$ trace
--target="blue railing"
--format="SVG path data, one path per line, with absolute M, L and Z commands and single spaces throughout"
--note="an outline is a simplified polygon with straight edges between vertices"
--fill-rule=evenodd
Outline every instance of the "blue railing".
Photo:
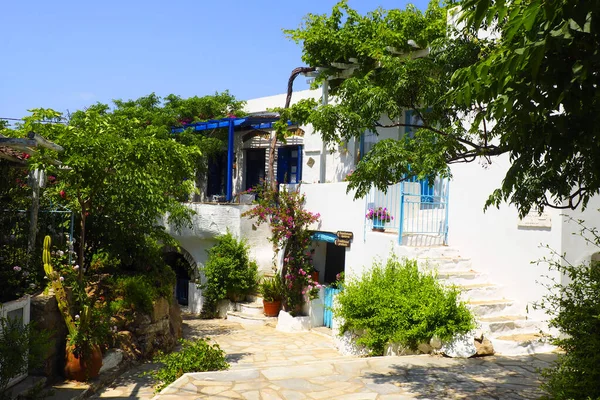
M 369 228 L 390 233 L 398 233 L 398 240 L 400 244 L 421 246 L 448 244 L 448 214 L 449 180 L 436 178 L 431 185 L 427 179 L 421 180 L 415 179 L 389 186 L 385 193 L 377 189 L 372 189 L 366 199 L 365 215 L 368 215 L 370 209 L 377 209 L 381 207 L 390 217 L 390 221 L 382 224 L 381 220 L 366 218 L 365 229 Z
M 342 290 L 340 289 L 328 287 L 325 288 L 324 303 L 324 326 L 330 328 L 332 327 L 333 314 L 332 311 L 334 297 Z

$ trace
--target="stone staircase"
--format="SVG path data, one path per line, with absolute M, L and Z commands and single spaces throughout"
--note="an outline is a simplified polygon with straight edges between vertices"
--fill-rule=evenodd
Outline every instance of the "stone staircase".
M 414 249 L 420 268 L 424 270 L 436 270 L 440 281 L 445 284 L 458 286 L 462 291 L 461 298 L 465 301 L 476 317 L 478 325 L 476 336 L 484 336 L 491 340 L 497 355 L 518 355 L 548 352 L 555 349 L 540 332 L 549 330 L 543 321 L 530 319 L 527 315 L 525 306 L 505 297 L 503 287 L 493 283 L 489 277 L 473 269 L 471 259 L 463 258 L 458 250 L 450 247 L 430 247 Z
M 277 323 L 277 317 L 265 317 L 264 312 L 262 298 L 251 295 L 246 297 L 246 301 L 244 302 L 233 303 L 229 310 L 227 312 L 227 320 L 245 325 L 265 325 L 275 327 Z

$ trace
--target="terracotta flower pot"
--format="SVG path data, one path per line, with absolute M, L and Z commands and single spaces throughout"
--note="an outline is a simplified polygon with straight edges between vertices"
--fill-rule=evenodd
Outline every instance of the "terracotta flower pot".
M 269 302 L 265 300 L 263 300 L 263 304 L 264 312 L 265 316 L 270 317 L 277 317 L 281 308 L 281 301 L 275 301 Z
M 319 281 L 319 271 L 314 271 L 310 273 L 312 274 L 311 275 L 313 282 L 318 283 Z
M 72 346 L 67 346 L 66 353 L 65 377 L 70 380 L 83 381 L 81 382 L 97 377 L 102 366 L 102 353 L 99 346 L 92 347 L 91 353 L 86 357 L 77 358 L 73 353 L 74 347 Z

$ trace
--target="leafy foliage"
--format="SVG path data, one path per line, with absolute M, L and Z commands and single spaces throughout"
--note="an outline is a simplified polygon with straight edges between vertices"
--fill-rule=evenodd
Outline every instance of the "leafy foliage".
M 551 318 L 549 325 L 559 330 L 561 336 L 553 338 L 553 343 L 565 352 L 559 355 L 553 366 L 541 372 L 544 379 L 542 387 L 549 399 L 596 399 L 600 398 L 600 341 L 600 269 L 600 262 L 594 261 L 581 265 L 573 265 L 566 260 L 565 255 L 554 254 L 553 260 L 544 260 L 555 270 L 568 279 L 568 283 L 554 282 L 548 286 L 549 292 L 535 307 L 546 311 Z M 600 250 L 600 236 L 596 228 L 586 228 L 582 221 L 577 221 L 581 227 L 580 235 L 591 245 Z
M 468 68 L 457 71 L 453 79 L 455 90 L 451 95 L 465 104 L 481 103 L 487 105 L 482 111 L 487 119 L 496 121 L 493 136 L 499 138 L 502 146 L 510 151 L 512 163 L 501 188 L 496 191 L 487 203 L 496 205 L 505 200 L 518 204 L 535 204 L 561 206 L 573 208 L 580 204 L 585 205 L 590 197 L 598 192 L 600 180 L 598 175 L 600 148 L 597 124 L 599 106 L 595 94 L 599 80 L 600 56 L 596 47 L 600 41 L 599 10 L 595 2 L 545 2 L 538 0 L 519 2 L 480 0 L 466 0 L 461 4 L 465 11 L 462 17 L 466 24 L 463 35 L 473 37 L 478 27 L 484 27 L 496 37 L 490 51 L 476 63 Z M 466 97 L 467 87 L 472 87 L 470 98 Z
M 182 347 L 180 351 L 168 354 L 160 353 L 155 357 L 154 362 L 163 364 L 158 370 L 152 371 L 149 374 L 157 381 L 156 392 L 158 392 L 173 382 L 185 373 L 192 372 L 200 372 L 226 370 L 229 366 L 225 359 L 225 353 L 220 348 L 218 344 L 209 345 L 208 339 L 198 339 L 194 342 L 181 339 L 180 342 Z
M 285 291 L 281 277 L 278 274 L 272 277 L 267 277 L 263 278 L 259 284 L 259 292 L 265 301 L 271 302 L 276 301 L 281 301 Z
M 410 260 L 400 261 L 394 257 L 390 257 L 385 265 L 377 263 L 359 279 L 347 279 L 344 283 L 344 289 L 337 297 L 338 304 L 332 312 L 343 321 L 340 331 L 342 334 L 347 331 L 360 332 L 357 343 L 366 346 L 373 355 L 382 355 L 385 347 L 388 343 L 398 343 L 415 351 L 420 343 L 428 343 L 432 337 L 436 336 L 443 340 L 449 340 L 456 334 L 466 333 L 475 327 L 473 315 L 459 299 L 459 291 L 455 288 L 447 288 L 442 286 L 433 275 L 419 272 L 416 261 Z
M 208 260 L 202 271 L 204 273 L 206 281 L 203 285 L 203 295 L 206 301 L 206 305 L 209 311 L 213 310 L 219 300 L 229 298 L 233 300 L 239 296 L 244 296 L 251 293 L 256 287 L 257 281 L 257 272 L 258 268 L 256 262 L 249 258 L 249 248 L 244 240 L 237 240 L 229 231 L 225 234 L 217 237 L 218 243 L 208 250 Z
M 292 315 L 296 315 L 305 301 L 305 296 L 309 299 L 317 298 L 320 284 L 313 281 L 311 274 L 314 270 L 312 262 L 312 254 L 309 248 L 311 241 L 311 233 L 308 228 L 319 220 L 320 214 L 315 214 L 306 210 L 304 206 L 305 198 L 298 190 L 290 189 L 278 191 L 271 188 L 265 183 L 252 189 L 258 198 L 257 205 L 242 215 L 257 219 L 257 224 L 268 223 L 272 234 L 269 240 L 273 243 L 274 249 L 281 249 L 284 253 L 282 274 L 284 286 L 284 306 Z
M 87 357 L 95 346 L 102 346 L 106 344 L 110 335 L 108 310 L 104 303 L 98 301 L 101 296 L 97 290 L 88 290 L 92 287 L 97 287 L 100 282 L 90 282 L 89 278 L 78 264 L 65 263 L 65 258 L 59 256 L 58 264 L 53 263 L 50 250 L 51 242 L 50 236 L 46 236 L 44 240 L 43 261 L 43 268 L 53 290 L 60 311 L 68 331 L 68 345 L 73 346 L 73 354 L 79 357 Z
M 21 319 L 14 319 L 0 318 L 0 399 L 10 399 L 11 397 L 6 388 L 10 380 L 28 371 L 28 368 L 35 368 L 41 364 L 49 348 L 49 343 L 50 333 L 44 330 L 37 329 L 35 324 L 31 323 L 23 326 Z
M 302 44 L 304 61 L 311 67 L 321 67 L 315 86 L 328 80 L 333 101 L 326 106 L 307 99 L 286 112 L 301 123 L 310 123 L 331 146 L 383 127 L 404 128 L 406 133 L 397 140 L 381 140 L 361 160 L 349 179 L 349 190 L 356 189 L 356 196 L 362 196 L 373 186 L 384 191 L 388 185 L 416 176 L 420 179 L 435 175 L 449 177 L 448 164 L 484 160 L 491 163 L 491 157 L 508 153 L 512 164 L 500 188 L 491 194 L 485 206 L 496 206 L 505 201 L 516 205 L 522 216 L 532 208 L 585 206 L 589 198 L 600 190 L 600 141 L 598 137 L 598 106 L 595 93 L 598 82 L 600 29 L 595 21 L 600 20 L 597 3 L 488 0 L 462 0 L 441 7 L 438 1 L 432 1 L 424 13 L 410 5 L 404 10 L 377 10 L 362 16 L 341 0 L 328 15 L 307 15 L 299 28 L 286 31 L 291 39 Z M 406 121 L 404 110 L 414 110 L 416 121 Z M 409 136 L 405 130 L 415 130 Z
M 144 275 L 124 276 L 117 277 L 111 287 L 113 297 L 122 299 L 119 302 L 121 309 L 129 309 L 147 314 L 151 314 L 153 310 L 153 302 L 159 298 L 164 297 L 170 301 L 172 298 L 172 289 L 175 283 L 175 274 L 167 267 L 165 267 L 165 272 L 169 271 L 170 273 L 165 273 L 156 280 L 151 276 Z

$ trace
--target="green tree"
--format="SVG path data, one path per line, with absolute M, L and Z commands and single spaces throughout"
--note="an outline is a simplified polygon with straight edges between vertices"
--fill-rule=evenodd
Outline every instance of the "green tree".
M 356 189 L 356 196 L 364 195 L 373 185 L 383 190 L 389 185 L 410 177 L 449 176 L 448 164 L 468 162 L 508 154 L 512 164 L 500 188 L 490 195 L 487 206 L 507 201 L 517 206 L 521 216 L 533 207 L 576 207 L 584 204 L 600 189 L 600 141 L 598 137 L 596 95 L 598 32 L 595 17 L 599 10 L 595 2 L 566 2 L 466 0 L 441 6 L 433 0 L 425 13 L 410 5 L 404 10 L 377 10 L 362 16 L 342 1 L 328 15 L 308 14 L 299 28 L 286 31 L 290 38 L 303 45 L 303 60 L 311 67 L 319 67 L 320 73 L 314 85 L 328 81 L 333 102 L 320 106 L 314 101 L 302 101 L 289 111 L 300 122 L 312 124 L 328 144 L 333 145 L 381 127 L 408 127 L 416 130 L 411 138 L 405 136 L 398 140 L 382 140 L 363 158 L 350 178 L 349 190 Z M 420 121 L 407 123 L 403 117 L 403 110 L 414 110 Z M 491 35 L 476 35 L 483 28 Z M 390 118 L 388 123 L 382 123 L 382 116 Z
M 90 256 L 101 250 L 120 260 L 122 266 L 141 266 L 147 268 L 160 261 L 158 242 L 166 243 L 172 240 L 160 225 L 159 218 L 167 214 L 171 222 L 179 226 L 189 220 L 192 212 L 182 204 L 195 189 L 195 174 L 206 165 L 206 157 L 224 150 L 225 142 L 219 131 L 205 136 L 196 134 L 190 129 L 179 135 L 172 135 L 172 128 L 203 120 L 242 114 L 243 103 L 227 92 L 185 99 L 172 95 L 162 98 L 154 94 L 128 101 L 116 100 L 112 108 L 104 104 L 96 104 L 83 111 L 78 111 L 65 118 L 62 114 L 50 109 L 36 109 L 14 130 L 2 129 L 7 136 L 25 137 L 28 132 L 35 132 L 63 146 L 65 152 L 57 153 L 48 149 L 39 149 L 29 160 L 29 168 L 45 168 L 52 180 L 44 192 L 43 198 L 65 206 L 77 213 L 79 262 L 82 267 L 89 264 Z
M 79 214 L 79 265 L 85 265 L 85 253 L 92 254 L 101 248 L 112 251 L 127 264 L 128 258 L 144 254 L 139 252 L 128 253 L 134 248 L 146 249 L 145 240 L 149 238 L 168 240 L 157 220 L 166 213 L 174 222 L 182 223 L 191 213 L 180 201 L 187 199 L 194 187 L 194 161 L 199 152 L 198 148 L 180 144 L 171 139 L 168 127 L 159 125 L 147 125 L 145 121 L 130 118 L 111 112 L 106 105 L 98 104 L 72 114 L 69 125 L 47 137 L 64 147 L 64 152 L 55 155 L 64 167 L 49 164 L 48 172 L 56 176 L 56 183 L 47 189 L 46 194 Z

